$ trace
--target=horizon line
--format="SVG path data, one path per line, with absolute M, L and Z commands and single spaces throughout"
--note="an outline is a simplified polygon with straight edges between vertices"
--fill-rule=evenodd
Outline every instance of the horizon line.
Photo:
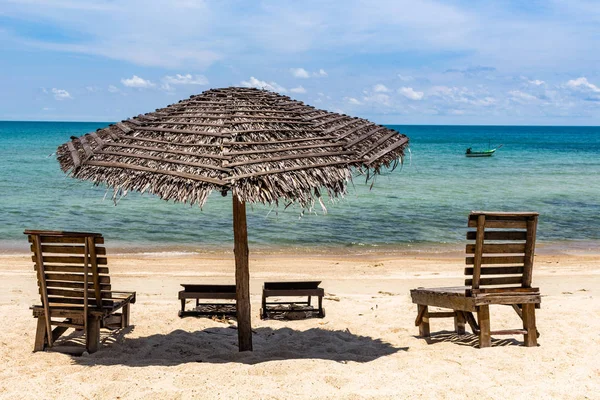
M 376 125 L 391 126 L 470 126 L 493 127 L 579 127 L 600 128 L 600 125 L 582 125 L 550 124 L 472 124 L 465 123 L 461 124 L 446 124 L 434 123 L 426 124 L 404 123 L 406 124 L 398 123 L 382 123 Z M 4 120 L 0 119 L 0 122 L 24 122 L 28 123 L 32 122 L 37 123 L 97 123 L 112 124 L 123 121 L 125 120 L 106 121 L 94 120 Z

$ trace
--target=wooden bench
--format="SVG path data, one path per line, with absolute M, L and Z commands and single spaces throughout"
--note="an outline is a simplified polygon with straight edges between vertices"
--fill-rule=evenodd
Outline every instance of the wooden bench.
M 200 299 L 227 300 L 236 300 L 236 285 L 218 285 L 196 284 L 180 284 L 185 289 L 180 291 L 178 296 L 181 301 L 181 309 L 178 317 L 195 316 L 229 315 L 236 316 L 236 303 L 226 303 L 222 302 L 216 303 L 200 303 Z M 196 309 L 191 311 L 186 311 L 185 307 L 187 299 L 195 299 Z
M 539 308 L 541 297 L 539 288 L 531 288 L 538 213 L 530 212 L 473 212 L 468 216 L 468 227 L 476 229 L 467 232 L 467 240 L 474 241 L 466 245 L 466 267 L 464 272 L 467 276 L 465 286 L 438 288 L 420 288 L 411 290 L 412 301 L 419 306 L 415 323 L 419 328 L 420 337 L 430 337 L 430 318 L 454 317 L 456 334 L 465 334 L 465 322 L 470 325 L 474 333 L 479 334 L 479 347 L 491 347 L 491 335 L 524 335 L 524 346 L 536 346 L 538 334 L 535 319 L 535 308 Z M 523 328 L 506 330 L 490 331 L 490 305 L 507 305 L 512 307 L 522 320 Z M 448 312 L 430 312 L 428 306 L 447 308 L 453 310 Z M 477 312 L 477 322 L 472 313 Z
M 85 331 L 86 348 L 89 353 L 96 352 L 99 346 L 100 328 L 123 328 L 129 326 L 130 316 L 130 304 L 135 303 L 136 296 L 135 292 L 121 292 L 113 291 L 107 265 L 106 250 L 102 245 L 105 241 L 101 234 L 96 233 L 26 230 L 33 254 L 32 259 L 35 263 L 34 268 L 37 273 L 38 285 L 42 304 L 32 306 L 33 316 L 38 319 L 34 351 L 40 351 L 52 346 L 57 339 L 70 328 Z
M 265 282 L 263 287 L 262 298 L 262 306 L 260 313 L 262 319 L 267 319 L 270 313 L 278 313 L 291 311 L 286 309 L 282 310 L 275 307 L 285 305 L 291 306 L 292 304 L 297 305 L 305 305 L 311 308 L 311 298 L 314 296 L 318 298 L 317 316 L 321 318 L 325 318 L 325 310 L 322 305 L 324 293 L 324 289 L 319 287 L 320 281 L 297 281 L 293 282 Z M 306 297 L 307 301 L 268 302 L 266 298 L 273 297 Z

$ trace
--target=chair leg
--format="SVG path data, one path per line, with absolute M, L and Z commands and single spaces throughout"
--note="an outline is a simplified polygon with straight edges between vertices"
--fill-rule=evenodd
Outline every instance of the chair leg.
M 483 305 L 477 307 L 478 322 L 480 331 L 479 332 L 479 342 L 480 348 L 491 347 L 491 329 L 490 322 L 489 305 Z
M 535 304 L 531 303 L 522 305 L 523 327 L 527 332 L 524 336 L 524 340 L 525 346 L 530 347 L 537 346 L 537 333 L 535 317 Z
M 419 336 L 422 337 L 430 337 L 430 326 L 429 321 L 428 306 L 419 304 L 418 307 L 418 313 L 419 315 L 423 314 L 421 321 L 419 325 Z
M 480 330 L 476 320 L 475 319 L 472 312 L 463 312 L 463 314 L 466 318 L 467 323 L 469 324 L 472 330 L 473 334 L 479 334 Z
M 268 317 L 266 302 L 266 298 L 263 293 L 262 300 L 262 306 L 261 310 L 262 312 L 261 319 L 267 319 Z
M 455 310 L 454 322 L 455 330 L 458 335 L 464 335 L 465 333 L 465 326 L 466 320 L 465 316 L 463 312 L 459 310 Z
M 34 346 L 34 352 L 38 351 L 42 351 L 45 349 L 46 343 L 47 332 L 46 325 L 46 316 L 39 316 L 37 319 L 37 325 L 35 341 Z
M 123 306 L 122 311 L 121 328 L 125 328 L 129 326 L 130 324 L 130 304 L 128 303 Z
M 185 312 L 185 303 L 186 301 L 183 297 L 181 300 L 181 307 L 180 316 L 184 316 L 183 315 Z
M 89 354 L 93 353 L 97 351 L 99 347 L 100 335 L 100 328 L 101 320 L 97 318 L 91 317 L 88 320 L 86 336 L 86 348 Z
M 318 303 L 319 317 L 323 318 L 324 317 L 324 313 L 322 304 L 323 298 L 322 296 L 318 296 Z

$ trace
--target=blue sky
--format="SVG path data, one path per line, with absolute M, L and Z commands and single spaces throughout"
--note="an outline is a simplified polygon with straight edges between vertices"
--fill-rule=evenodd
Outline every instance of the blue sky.
M 84 0 L 0 0 L 0 120 L 25 120 L 115 121 L 153 110 L 213 87 L 254 86 L 275 90 L 323 109 L 369 118 L 378 123 L 417 124 L 499 124 L 600 125 L 600 2 L 579 0 L 513 1 L 322 1 L 138 0 L 134 1 Z

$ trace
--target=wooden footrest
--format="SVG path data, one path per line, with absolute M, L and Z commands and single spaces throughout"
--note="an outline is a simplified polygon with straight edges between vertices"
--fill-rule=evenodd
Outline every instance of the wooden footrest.
M 179 317 L 194 316 L 204 316 L 227 315 L 234 316 L 237 314 L 236 309 L 236 304 L 224 302 L 214 303 L 200 303 L 199 299 L 208 300 L 206 299 L 219 300 L 236 300 L 236 285 L 219 285 L 197 284 L 181 284 L 184 289 L 177 294 L 181 302 L 181 309 L 178 313 Z M 196 299 L 195 308 L 192 310 L 185 310 L 186 299 Z
M 268 318 L 270 313 L 279 314 L 297 312 L 293 309 L 299 305 L 306 306 L 306 312 L 312 314 L 311 297 L 317 297 L 318 301 L 318 307 L 314 310 L 319 318 L 325 318 L 325 312 L 322 306 L 322 302 L 324 295 L 324 289 L 319 287 L 320 281 L 289 281 L 287 282 L 265 282 L 263 287 L 262 300 L 261 318 L 265 319 Z M 266 301 L 270 297 L 306 297 L 307 301 L 280 301 L 272 302 Z

